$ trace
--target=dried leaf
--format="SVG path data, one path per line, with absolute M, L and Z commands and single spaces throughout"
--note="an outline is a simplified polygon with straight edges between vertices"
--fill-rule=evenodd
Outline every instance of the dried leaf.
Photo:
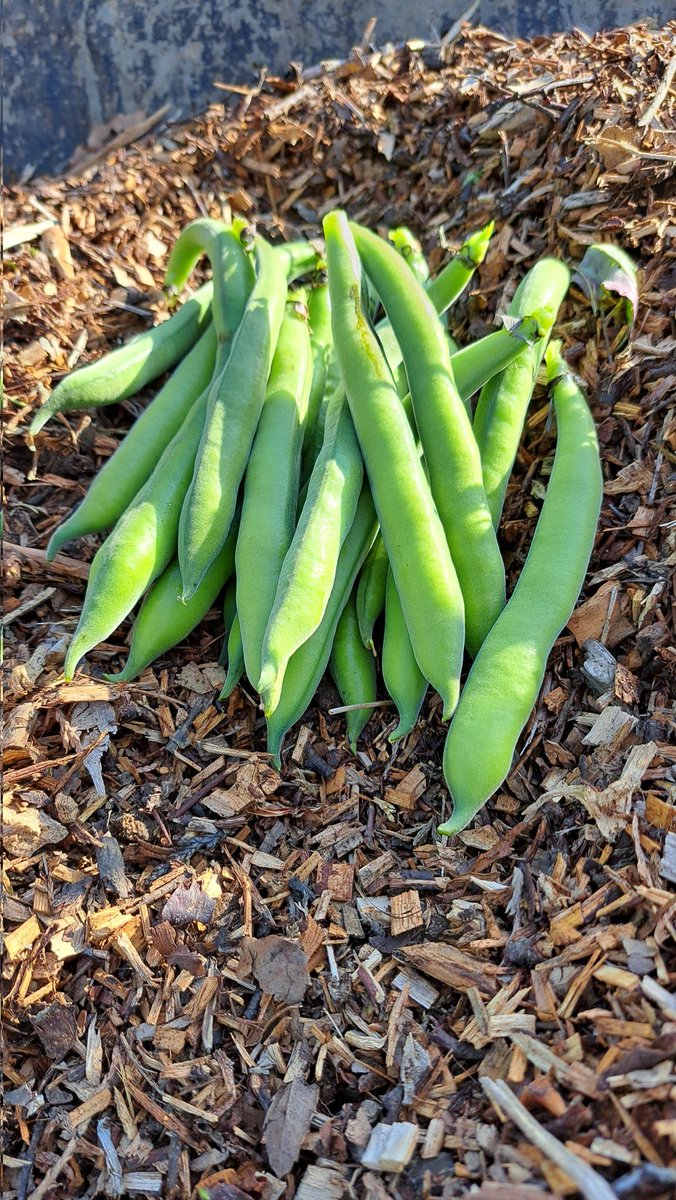
M 276 1093 L 265 1116 L 263 1134 L 270 1166 L 277 1176 L 283 1177 L 292 1169 L 298 1158 L 303 1138 L 310 1128 L 311 1122 L 317 1107 L 319 1092 L 318 1085 L 306 1085 L 301 1078 L 295 1077 L 290 1083 L 284 1084 Z
M 261 939 L 245 938 L 242 945 L 241 967 L 250 968 L 260 987 L 280 1002 L 288 1004 L 299 1004 L 302 1000 L 309 983 L 308 958 L 298 943 L 276 935 L 270 935 Z

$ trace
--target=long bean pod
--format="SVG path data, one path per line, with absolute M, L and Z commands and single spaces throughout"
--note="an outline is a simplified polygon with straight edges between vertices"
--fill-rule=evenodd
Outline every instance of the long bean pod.
M 216 334 L 211 321 L 206 330 L 143 412 L 92 481 L 83 501 L 67 520 L 56 529 L 49 542 L 46 553 L 47 560 L 51 561 L 66 542 L 113 526 L 149 477 L 167 446 L 179 429 L 191 406 L 208 386 L 213 374 L 216 355 Z
M 544 258 L 527 273 L 515 293 L 509 308 L 510 317 L 520 319 L 537 311 L 540 327 L 540 338 L 498 375 L 489 380 L 481 390 L 474 417 L 474 434 L 481 453 L 484 487 L 494 526 L 498 526 L 508 483 L 516 457 L 526 415 L 535 384 L 539 367 L 559 308 L 566 294 L 570 277 L 569 269 L 559 260 Z
M 55 413 L 109 405 L 128 398 L 181 360 L 205 330 L 211 316 L 212 286 L 210 281 L 197 290 L 172 316 L 149 330 L 139 334 L 111 352 L 71 373 L 58 383 L 45 403 L 34 416 L 29 429 L 30 436 L 34 436 Z
M 262 644 L 275 597 L 281 569 L 295 530 L 301 453 L 312 375 L 312 361 L 309 330 L 304 308 L 295 300 L 288 305 L 280 330 L 262 411 L 245 474 L 242 509 L 236 553 L 237 602 L 246 671 L 250 680 L 257 680 L 260 674 Z
M 224 366 L 210 391 L 208 408 L 193 475 L 181 513 L 178 543 L 178 555 L 183 582 L 183 600 L 190 598 L 227 537 L 234 514 L 238 491 L 248 460 L 264 400 L 267 381 L 284 312 L 287 286 L 284 258 L 274 252 L 270 245 L 259 237 L 255 247 L 256 280 Z
M 425 676 L 442 696 L 444 717 L 449 718 L 457 705 L 464 643 L 464 609 L 462 595 L 444 532 L 418 454 L 413 435 L 377 337 L 366 316 L 361 297 L 362 273 L 361 260 L 345 214 L 335 210 L 324 218 L 334 340 L 353 420 L 362 452 L 384 540 L 417 661 Z
M 305 712 L 327 667 L 339 618 L 347 601 L 359 570 L 373 541 L 377 527 L 377 520 L 369 488 L 364 484 L 359 499 L 354 520 L 341 548 L 330 597 L 321 620 L 314 633 L 297 649 L 288 662 L 278 702 L 273 712 L 267 714 L 268 750 L 273 756 L 273 762 L 279 767 L 283 739 L 289 729 Z
M 333 396 L 327 412 L 323 445 L 309 480 L 306 500 L 281 571 L 274 602 L 264 640 L 258 689 L 262 697 L 266 716 L 274 711 L 278 702 L 287 665 L 292 656 L 320 625 L 333 587 L 341 547 L 352 524 L 359 498 L 363 477 L 363 464 L 348 406 L 340 389 Z
M 548 656 L 556 639 L 570 617 L 582 587 L 593 546 L 603 492 L 598 443 L 593 419 L 582 391 L 567 370 L 556 347 L 552 347 L 547 357 L 557 424 L 557 439 L 553 468 L 528 555 L 512 595 L 482 647 L 472 667 L 447 736 L 444 753 L 444 774 L 454 802 L 452 817 L 439 828 L 442 834 L 454 834 L 464 828 L 508 776 L 516 744 L 536 701 L 544 677 Z
M 353 591 L 339 618 L 329 662 L 329 668 L 344 705 L 357 705 L 376 701 L 376 679 L 375 658 L 362 642 L 357 618 L 355 596 Z M 349 746 L 356 753 L 357 741 L 371 715 L 371 708 L 356 708 L 345 713 Z
M 193 406 L 180 428 L 161 457 L 153 473 L 129 506 L 96 554 L 91 567 L 81 616 L 66 656 L 64 670 L 65 679 L 70 681 L 80 658 L 101 641 L 105 640 L 129 614 L 150 585 L 161 575 L 176 553 L 178 525 L 182 502 L 189 485 L 206 412 L 207 392 Z
M 466 644 L 471 655 L 475 654 L 505 604 L 505 572 L 482 483 L 482 464 L 469 419 L 456 387 L 444 332 L 429 298 L 398 255 L 386 242 L 363 227 L 351 225 L 357 248 L 382 300 L 402 351 L 416 423 L 429 472 L 431 492 L 440 517 L 464 599 Z M 406 602 L 399 593 L 406 612 Z
M 196 593 L 188 603 L 184 604 L 179 599 L 181 584 L 180 570 L 176 558 L 156 581 L 145 598 L 134 624 L 128 659 L 120 672 L 104 676 L 111 682 L 133 681 L 149 665 L 187 637 L 205 616 L 233 572 L 236 530 L 233 529 L 225 545 L 209 569 Z

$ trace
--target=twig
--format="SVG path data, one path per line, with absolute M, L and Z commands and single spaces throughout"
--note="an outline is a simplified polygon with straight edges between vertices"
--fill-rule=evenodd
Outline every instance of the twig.
M 483 1089 L 490 1100 L 498 1110 L 502 1109 L 506 1116 L 513 1121 L 528 1140 L 539 1149 L 569 1176 L 588 1200 L 617 1200 L 616 1194 L 609 1184 L 588 1164 L 566 1149 L 560 1141 L 544 1129 L 520 1102 L 503 1080 L 495 1080 L 484 1076 L 480 1081 Z

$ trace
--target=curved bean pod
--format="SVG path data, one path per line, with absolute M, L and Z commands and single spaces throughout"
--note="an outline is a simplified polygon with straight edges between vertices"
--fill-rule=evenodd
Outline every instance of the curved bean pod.
M 193 406 L 147 481 L 96 554 L 91 567 L 81 616 L 63 665 L 65 680 L 70 680 L 81 657 L 111 634 L 131 611 L 146 590 L 170 563 L 176 552 L 178 525 L 182 502 L 189 485 L 206 412 L 207 396 L 206 391 Z
M 444 331 L 428 298 L 394 250 L 376 235 L 352 223 L 355 241 L 363 262 L 380 295 L 402 351 L 416 423 L 429 473 L 431 491 L 446 537 L 464 601 L 466 646 L 474 656 L 505 604 L 505 570 L 482 483 L 482 463 L 468 416 L 456 387 Z M 399 593 L 409 626 L 407 599 L 399 586 Z M 413 633 L 412 639 L 419 664 L 418 647 Z
M 244 673 L 244 658 L 239 615 L 236 611 L 231 625 L 227 643 L 227 671 L 225 680 L 219 696 L 219 700 L 227 699 L 240 681 Z
M 559 260 L 544 258 L 529 271 L 517 289 L 509 308 L 509 316 L 519 318 L 537 313 L 540 325 L 540 338 L 498 376 L 494 376 L 483 388 L 478 400 L 474 418 L 474 433 L 481 454 L 484 487 L 494 526 L 498 526 L 508 483 L 516 457 L 526 415 L 535 384 L 539 367 L 558 311 L 568 288 L 570 273 L 567 267 Z
M 382 672 L 386 690 L 396 705 L 399 716 L 398 724 L 388 736 L 389 742 L 394 742 L 406 736 L 414 727 L 427 691 L 427 683 L 415 659 L 392 572 L 388 571 L 386 589 L 385 621 L 382 652 Z
M 344 705 L 354 705 L 366 703 L 376 700 L 376 677 L 375 658 L 364 645 L 361 639 L 357 618 L 355 596 L 353 591 L 339 618 L 329 662 L 329 669 Z M 372 709 L 367 708 L 350 710 L 345 714 L 349 747 L 356 754 L 357 741 L 371 715 Z
M 452 817 L 438 829 L 441 834 L 453 834 L 463 829 L 509 774 L 516 744 L 537 699 L 552 646 L 569 619 L 579 595 L 589 563 L 602 499 L 603 483 L 596 432 L 586 399 L 560 358 L 554 346 L 548 360 L 557 426 L 557 438 L 554 465 L 528 555 L 511 598 L 488 636 L 470 671 L 444 750 L 444 774 L 454 802 Z
M 128 659 L 123 669 L 115 674 L 108 674 L 103 677 L 112 682 L 128 682 L 138 677 L 146 667 L 187 638 L 207 613 L 234 570 L 235 530 L 233 530 L 222 550 L 210 568 L 192 599 L 185 605 L 179 599 L 181 580 L 177 559 L 173 561 L 156 581 L 145 598 L 134 624 Z
M 123 345 L 100 358 L 71 373 L 58 383 L 45 403 L 34 416 L 28 433 L 32 438 L 55 413 L 105 406 L 128 398 L 181 360 L 205 330 L 211 316 L 212 286 L 210 281 L 197 290 L 171 317 L 147 331 L 139 334 Z
M 241 307 L 230 298 L 251 290 L 253 271 L 249 258 L 243 251 L 242 243 L 235 230 L 222 222 L 206 218 L 198 218 L 187 225 L 182 231 L 173 247 L 165 273 L 165 289 L 179 290 L 184 286 L 191 271 L 202 254 L 206 254 L 211 264 L 213 277 L 213 321 L 219 346 L 218 369 L 222 367 L 224 359 L 220 347 L 229 347 L 241 319 Z
M 321 623 L 334 582 L 341 547 L 353 522 L 363 479 L 363 464 L 348 406 L 341 390 L 332 397 L 327 412 L 324 441 L 308 483 L 306 502 L 280 573 L 276 594 L 265 635 L 261 658 L 261 673 L 258 686 L 267 716 L 274 711 L 278 702 L 287 665 L 293 654 L 311 636 Z
M 305 712 L 327 667 L 339 618 L 347 601 L 359 570 L 372 543 L 377 529 L 377 520 L 369 489 L 366 485 L 362 488 L 353 523 L 341 548 L 332 590 L 321 621 L 312 636 L 300 646 L 289 660 L 277 706 L 267 717 L 268 749 L 276 766 L 279 767 L 283 739 L 289 729 Z
M 249 680 L 257 680 L 260 675 L 263 639 L 275 598 L 280 572 L 295 529 L 301 452 L 312 376 L 312 359 L 306 314 L 295 302 L 288 305 L 280 330 L 262 411 L 245 474 L 243 504 L 236 550 L 237 602 L 246 672 Z
M 216 333 L 210 322 L 206 330 L 136 421 L 91 483 L 84 499 L 74 512 L 53 533 L 46 551 L 47 560 L 51 561 L 66 542 L 113 526 L 149 477 L 165 449 L 179 429 L 191 406 L 208 386 L 213 374 L 216 355 Z
M 416 660 L 423 672 L 442 697 L 444 716 L 447 720 L 457 705 L 464 644 L 464 609 L 462 595 L 442 525 L 430 491 L 411 430 L 377 336 L 367 320 L 361 300 L 362 263 L 345 213 L 334 211 L 324 218 L 334 340 L 351 412 L 369 480 L 388 556 L 400 597 Z M 414 279 L 404 263 L 400 264 L 407 277 Z
M 183 582 L 183 601 L 191 597 L 227 537 L 234 514 L 238 491 L 248 461 L 264 400 L 267 381 L 284 312 L 287 288 L 284 258 L 259 238 L 255 246 L 256 280 L 224 366 L 210 389 L 208 408 L 193 475 L 181 513 L 178 540 L 178 555 Z
M 375 654 L 375 647 L 373 639 L 373 630 L 378 619 L 385 607 L 389 563 L 382 535 L 378 534 L 361 571 L 356 596 L 356 607 L 359 631 L 363 644 Z

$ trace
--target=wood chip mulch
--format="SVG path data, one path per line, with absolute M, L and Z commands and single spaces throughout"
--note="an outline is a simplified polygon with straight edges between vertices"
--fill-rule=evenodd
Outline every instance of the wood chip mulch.
M 226 106 L 97 157 L 81 172 L 5 190 L 5 229 L 54 216 L 50 232 L 5 254 L 5 531 L 4 1086 L 4 1196 L 9 1200 L 136 1196 L 221 1200 L 409 1200 L 670 1197 L 676 1181 L 676 1072 L 674 643 L 676 306 L 676 22 L 658 32 L 644 26 L 590 37 L 578 32 L 523 42 L 464 25 L 437 45 L 409 45 L 228 95 Z M 337 202 L 371 225 L 410 224 L 437 265 L 466 233 L 494 216 L 498 227 L 492 250 L 453 320 L 461 342 L 489 331 L 524 271 L 546 251 L 578 261 L 592 241 L 617 240 L 641 266 L 641 302 L 633 335 L 615 314 L 594 313 L 574 287 L 559 326 L 568 357 L 586 383 L 598 423 L 607 485 L 596 550 L 580 605 L 551 657 L 544 686 L 509 780 L 471 828 L 448 844 L 434 830 L 448 806 L 440 766 L 444 732 L 435 696 L 408 741 L 390 749 L 391 709 L 376 709 L 356 758 L 350 755 L 328 682 L 289 739 L 281 778 L 267 765 L 262 717 L 246 687 L 219 706 L 219 613 L 130 687 L 108 686 L 100 675 L 122 661 L 128 625 L 94 653 L 70 685 L 59 674 L 97 539 L 87 539 L 47 566 L 43 546 L 141 407 L 139 401 L 50 422 L 31 451 L 24 436 L 28 416 L 61 373 L 102 353 L 164 311 L 160 288 L 167 251 L 184 222 L 231 207 L 280 237 L 316 233 L 320 214 Z M 554 446 L 544 392 L 537 394 L 508 498 L 502 538 L 512 582 L 527 550 Z

